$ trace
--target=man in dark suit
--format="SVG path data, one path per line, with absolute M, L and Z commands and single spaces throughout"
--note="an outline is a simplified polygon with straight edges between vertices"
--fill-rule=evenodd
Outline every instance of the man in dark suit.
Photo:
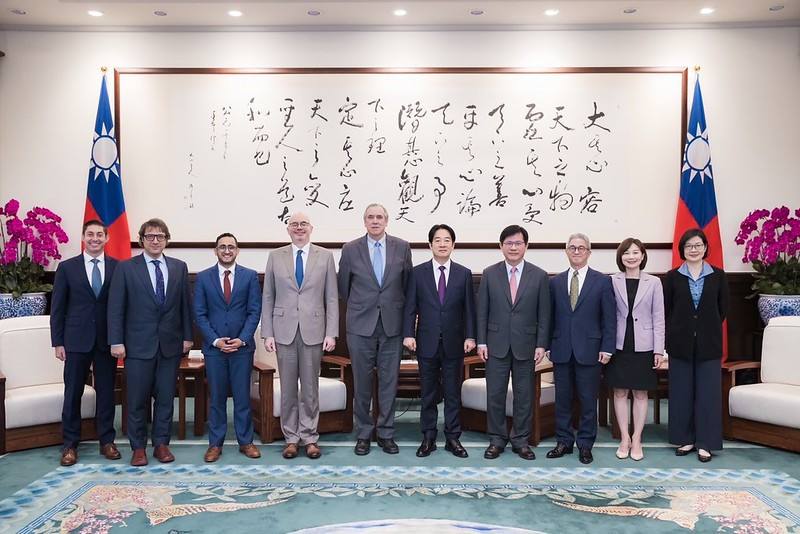
M 399 449 L 394 439 L 394 411 L 402 345 L 402 326 L 405 292 L 413 265 L 408 242 L 384 233 L 388 222 L 388 211 L 381 204 L 369 204 L 364 213 L 364 223 L 368 234 L 345 244 L 342 249 L 339 265 L 338 282 L 340 298 L 346 303 L 346 330 L 354 377 L 354 413 L 357 430 L 357 440 L 354 452 L 358 455 L 369 454 L 371 435 L 375 426 L 370 411 L 373 383 L 373 369 L 377 369 L 378 395 L 377 443 L 387 454 L 397 454 Z
M 56 358 L 64 362 L 64 401 L 62 411 L 63 448 L 60 462 L 62 466 L 73 466 L 78 460 L 77 450 L 81 427 L 81 400 L 89 371 L 92 365 L 96 398 L 96 421 L 101 454 L 112 461 L 122 457 L 115 444 L 114 413 L 114 376 L 116 364 L 110 353 L 107 338 L 107 307 L 109 285 L 118 261 L 103 254 L 108 238 L 107 227 L 97 219 L 83 223 L 82 239 L 84 252 L 61 263 L 57 269 L 52 293 L 50 323 L 51 339 Z
M 434 258 L 413 268 L 406 294 L 403 331 L 405 348 L 416 352 L 420 375 L 422 400 L 420 418 L 423 440 L 415 455 L 425 457 L 436 449 L 438 412 L 437 407 L 440 383 L 444 394 L 446 450 L 462 459 L 469 455 L 459 440 L 461 432 L 459 417 L 464 355 L 475 348 L 475 322 L 474 293 L 471 270 L 450 260 L 455 243 L 455 231 L 447 224 L 436 224 L 429 230 L 428 239 Z
M 169 448 L 177 374 L 181 358 L 192 346 L 192 324 L 189 297 L 188 269 L 185 263 L 172 257 L 165 257 L 163 251 L 171 238 L 166 223 L 154 217 L 142 224 L 139 231 L 139 242 L 144 250 L 142 254 L 118 265 L 110 289 L 108 307 L 108 334 L 112 355 L 125 360 L 128 416 L 127 421 L 128 437 L 133 450 L 131 466 L 144 466 L 148 462 L 145 450 L 147 439 L 147 415 L 152 397 L 154 401 L 152 429 L 153 456 L 163 463 L 174 461 L 174 457 Z
M 204 456 L 205 462 L 215 462 L 221 456 L 227 428 L 227 400 L 229 389 L 232 395 L 234 406 L 234 427 L 240 452 L 249 458 L 260 458 L 260 450 L 253 444 L 253 425 L 249 393 L 255 343 L 254 334 L 259 322 L 261 308 L 260 287 L 256 271 L 237 265 L 238 242 L 233 234 L 224 233 L 216 238 L 215 251 L 219 263 L 197 274 L 195 285 L 194 306 L 196 323 L 203 336 L 203 350 L 206 374 L 209 386 L 210 406 L 208 425 L 209 446 Z
M 547 347 L 550 328 L 550 297 L 547 273 L 531 263 L 523 261 L 528 243 L 528 233 L 522 226 L 512 225 L 502 230 L 499 241 L 505 260 L 489 267 L 484 270 L 479 290 L 477 318 L 478 332 L 478 354 L 486 363 L 487 405 L 487 427 L 490 443 L 483 456 L 488 459 L 496 459 L 502 452 L 510 439 L 512 450 L 523 459 L 532 460 L 536 458 L 528 443 L 531 431 L 534 367 L 543 358 Z M 511 373 L 513 396 L 513 424 L 510 438 L 506 424 L 506 403 L 509 375 Z
M 587 267 L 592 245 L 585 234 L 575 233 L 568 239 L 566 247 L 570 268 L 551 279 L 551 292 L 553 303 L 553 328 L 549 357 L 554 366 L 556 430 L 557 446 L 546 454 L 548 458 L 558 458 L 573 452 L 573 444 L 577 441 L 580 462 L 586 464 L 593 462 L 591 450 L 597 434 L 597 401 L 601 371 L 601 365 L 609 361 L 615 348 L 616 336 L 616 308 L 611 277 Z M 576 437 L 571 424 L 573 399 L 576 395 L 580 404 L 580 419 Z

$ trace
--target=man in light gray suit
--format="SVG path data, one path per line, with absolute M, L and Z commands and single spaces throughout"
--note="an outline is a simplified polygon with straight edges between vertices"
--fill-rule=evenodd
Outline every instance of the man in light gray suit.
M 357 430 L 356 455 L 369 454 L 371 434 L 375 426 L 370 411 L 373 383 L 373 369 L 377 369 L 379 413 L 377 423 L 377 442 L 385 453 L 397 454 L 400 450 L 394 440 L 394 411 L 402 345 L 402 328 L 405 291 L 413 266 L 408 242 L 384 233 L 388 222 L 388 211 L 381 204 L 369 204 L 364 213 L 364 223 L 368 234 L 343 245 L 340 259 L 338 279 L 340 296 L 347 305 L 346 319 L 347 339 L 354 375 L 354 413 Z
M 551 311 L 549 280 L 546 272 L 523 259 L 528 243 L 528 233 L 522 226 L 512 225 L 505 228 L 500 235 L 500 244 L 505 260 L 485 269 L 482 276 L 478 298 L 477 320 L 478 354 L 486 363 L 487 401 L 487 427 L 490 443 L 483 456 L 488 459 L 495 459 L 502 453 L 509 439 L 505 410 L 509 377 L 511 373 L 513 396 L 513 424 L 510 439 L 513 451 L 525 460 L 535 460 L 535 455 L 528 444 L 531 428 L 534 367 L 543 358 L 549 342 Z
M 322 456 L 318 443 L 319 397 L 318 393 L 320 368 L 323 351 L 333 350 L 338 332 L 338 296 L 335 263 L 331 252 L 309 242 L 313 227 L 308 216 L 302 213 L 295 213 L 288 219 L 287 230 L 293 243 L 270 252 L 265 271 L 262 306 L 261 331 L 266 350 L 277 354 L 281 392 L 280 414 L 282 430 L 286 441 L 282 457 L 289 459 L 297 456 L 301 445 L 305 446 L 306 455 L 313 460 Z M 298 400 L 298 377 L 300 384 L 300 397 Z

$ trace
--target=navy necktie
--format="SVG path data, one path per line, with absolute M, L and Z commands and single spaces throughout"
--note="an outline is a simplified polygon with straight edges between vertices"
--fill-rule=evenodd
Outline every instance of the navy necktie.
M 302 250 L 298 250 L 297 252 L 295 266 L 295 276 L 298 288 L 302 287 L 303 277 L 304 279 L 303 265 Z
M 445 266 L 439 266 L 440 275 L 438 281 L 438 293 L 440 304 L 444 304 L 446 289 L 445 270 Z
M 163 273 L 160 267 L 161 260 L 152 260 L 155 269 L 156 287 L 156 291 L 155 291 L 157 300 L 160 305 L 163 305 L 165 301 L 165 283 Z
M 91 276 L 91 286 L 94 293 L 98 298 L 102 288 L 102 279 L 100 271 L 98 266 L 99 260 L 96 258 L 90 260 L 93 265 Z

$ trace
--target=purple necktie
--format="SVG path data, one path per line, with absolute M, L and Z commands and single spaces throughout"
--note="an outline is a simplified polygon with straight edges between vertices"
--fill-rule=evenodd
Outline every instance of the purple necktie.
M 446 282 L 445 279 L 445 266 L 439 266 L 440 273 L 438 283 L 438 293 L 440 304 L 443 304 L 445 299 Z

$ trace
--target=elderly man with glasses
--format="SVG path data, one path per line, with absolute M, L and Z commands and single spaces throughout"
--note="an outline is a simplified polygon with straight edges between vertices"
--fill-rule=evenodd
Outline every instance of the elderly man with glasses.
M 175 461 L 169 447 L 177 375 L 181 358 L 192 346 L 192 320 L 190 308 L 188 272 L 185 262 L 163 254 L 171 236 L 164 220 L 153 218 L 142 224 L 139 231 L 139 242 L 144 250 L 142 254 L 119 264 L 115 270 L 110 289 L 108 304 L 108 339 L 113 357 L 125 360 L 128 414 L 127 421 L 127 433 L 133 452 L 131 466 L 145 466 L 148 462 L 145 450 L 147 440 L 147 415 L 153 398 L 152 439 L 154 457 L 163 463 Z
M 265 270 L 262 306 L 261 331 L 266 350 L 277 354 L 281 392 L 280 419 L 286 443 L 282 454 L 287 460 L 298 456 L 300 446 L 304 446 L 307 458 L 318 459 L 322 453 L 318 444 L 319 400 L 319 377 L 323 351 L 330 351 L 335 347 L 339 318 L 337 281 L 334 260 L 331 252 L 310 242 L 313 227 L 308 216 L 299 212 L 291 215 L 286 228 L 292 243 L 270 252 Z

